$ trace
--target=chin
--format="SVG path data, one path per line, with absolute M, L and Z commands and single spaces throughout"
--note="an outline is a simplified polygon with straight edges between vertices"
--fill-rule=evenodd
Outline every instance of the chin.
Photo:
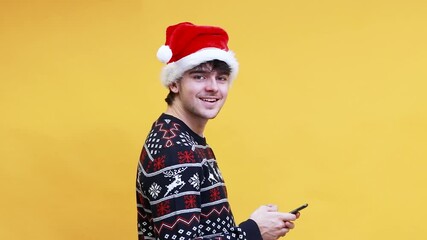
M 213 119 L 217 117 L 219 113 L 220 112 L 216 112 L 218 113 L 212 114 L 209 115 L 209 119 Z
M 218 112 L 214 113 L 202 114 L 200 116 L 206 119 L 212 119 L 216 118 L 219 113 L 220 112 Z

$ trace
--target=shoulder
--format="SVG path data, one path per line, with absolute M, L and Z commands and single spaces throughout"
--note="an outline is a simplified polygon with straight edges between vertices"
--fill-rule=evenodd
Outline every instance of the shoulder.
M 205 146 L 206 144 L 206 140 L 196 134 L 183 122 L 175 117 L 164 114 L 155 122 L 154 122 L 151 130 L 147 138 L 145 143 L 146 147 L 151 149 L 154 154 L 161 149 L 163 151 L 179 151 L 186 148 L 193 148 L 200 145 Z
M 200 147 L 204 148 L 208 147 L 204 141 L 193 132 L 180 120 L 164 114 L 153 124 L 151 131 L 150 131 L 144 144 L 142 158 L 141 158 L 143 165 L 152 165 L 151 171 L 157 171 L 164 168 L 178 165 L 187 164 L 193 165 L 201 162 L 205 154 L 201 154 Z
M 158 147 L 167 148 L 183 146 L 183 147 L 192 145 L 197 144 L 194 139 L 191 132 L 187 126 L 181 121 L 171 116 L 162 115 L 153 125 L 151 130 L 147 138 L 146 143 L 151 144 L 157 144 Z
M 163 171 L 161 170 L 177 167 L 201 167 L 201 163 L 202 159 L 203 159 L 199 153 L 192 145 L 174 144 L 170 146 L 167 146 L 159 144 L 150 143 L 146 143 L 144 146 L 140 161 L 146 172 L 152 172 Z

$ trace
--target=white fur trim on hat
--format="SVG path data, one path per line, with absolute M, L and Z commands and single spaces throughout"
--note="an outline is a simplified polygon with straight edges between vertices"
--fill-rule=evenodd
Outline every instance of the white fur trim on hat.
M 161 77 L 162 84 L 166 87 L 177 80 L 182 76 L 184 72 L 193 68 L 204 62 L 215 60 L 219 60 L 223 61 L 228 64 L 231 70 L 230 75 L 230 81 L 234 80 L 237 75 L 239 67 L 238 63 L 232 51 L 226 51 L 216 48 L 204 48 L 192 54 L 186 56 L 175 62 L 170 63 L 163 67 Z

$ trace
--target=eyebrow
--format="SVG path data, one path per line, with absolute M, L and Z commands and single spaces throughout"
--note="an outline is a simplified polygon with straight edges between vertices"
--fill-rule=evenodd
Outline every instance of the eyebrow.
M 204 74 L 214 72 L 214 71 L 217 72 L 218 75 L 225 75 L 229 76 L 231 74 L 226 71 L 211 70 L 197 69 L 193 69 L 195 70 L 191 70 L 187 73 L 192 74 Z
M 189 74 L 200 73 L 210 73 L 211 71 L 200 69 L 194 69 L 196 70 L 191 70 L 190 69 Z

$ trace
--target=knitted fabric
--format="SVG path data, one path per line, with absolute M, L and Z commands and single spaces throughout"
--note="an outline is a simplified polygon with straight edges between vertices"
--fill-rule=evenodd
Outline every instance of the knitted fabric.
M 136 183 L 136 188 L 138 219 L 138 231 L 139 239 L 183 240 L 192 239 L 237 239 L 262 240 L 257 224 L 250 219 L 236 226 L 227 197 L 227 191 L 213 151 L 207 144 L 205 139 L 196 134 L 182 121 L 170 115 L 162 114 L 158 120 L 154 123 L 143 147 L 138 167 Z

